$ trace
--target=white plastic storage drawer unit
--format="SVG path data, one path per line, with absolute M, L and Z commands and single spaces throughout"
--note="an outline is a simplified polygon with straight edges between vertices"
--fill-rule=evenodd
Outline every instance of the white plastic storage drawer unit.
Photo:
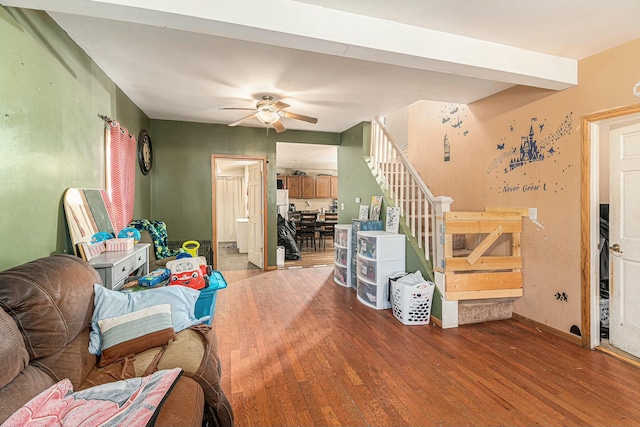
M 334 248 L 335 252 L 334 261 L 334 281 L 341 286 L 351 287 L 351 259 L 352 255 L 351 252 L 352 226 L 349 224 L 338 224 L 334 226 Z
M 405 241 L 406 237 L 402 234 L 396 234 L 383 231 L 358 231 L 357 236 L 357 249 L 358 253 L 356 266 L 357 280 L 357 292 L 358 300 L 367 306 L 377 309 L 384 309 L 391 308 L 391 303 L 389 297 L 389 277 L 405 271 Z

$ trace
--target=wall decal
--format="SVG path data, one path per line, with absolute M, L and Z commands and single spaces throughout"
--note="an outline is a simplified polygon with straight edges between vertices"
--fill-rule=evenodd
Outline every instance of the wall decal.
M 444 104 L 438 117 L 442 120 L 440 124 L 442 126 L 444 135 L 443 138 L 444 161 L 448 163 L 451 159 L 451 146 L 452 142 L 457 141 L 459 137 L 465 137 L 469 134 L 469 130 L 465 128 L 465 121 L 468 116 L 467 108 L 465 104 Z
M 557 193 L 565 188 L 557 182 L 550 184 L 539 179 L 539 167 L 535 166 L 538 162 L 552 161 L 562 173 L 566 171 L 573 165 L 562 164 L 560 156 L 563 138 L 571 133 L 573 124 L 573 112 L 565 116 L 553 131 L 549 132 L 550 122 L 547 118 L 531 117 L 525 128 L 514 120 L 508 124 L 508 133 L 497 142 L 495 146 L 498 152 L 487 168 L 486 173 L 494 175 L 498 182 L 489 189 L 502 193 L 542 191 L 553 191 Z M 506 177 L 514 175 L 511 179 Z M 519 141 L 515 140 L 519 135 Z
M 534 130 L 533 125 L 531 125 L 529 135 L 521 137 L 521 143 L 519 149 L 519 156 L 512 158 L 509 164 L 510 172 L 514 169 L 525 165 L 529 163 L 544 160 L 544 154 L 539 151 L 537 142 L 534 136 Z
M 448 141 L 448 136 L 446 133 L 444 136 L 444 161 L 446 162 L 450 161 L 450 145 Z
M 556 292 L 555 296 L 556 300 L 566 302 L 568 301 L 568 295 L 564 292 Z

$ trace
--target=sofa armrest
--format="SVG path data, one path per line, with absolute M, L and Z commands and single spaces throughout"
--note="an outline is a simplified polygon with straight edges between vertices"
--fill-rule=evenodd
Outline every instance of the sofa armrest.
M 188 426 L 201 427 L 203 418 L 205 403 L 203 390 L 197 382 L 190 378 L 182 376 L 175 385 L 167 397 L 158 415 L 154 425 L 155 427 L 176 426 Z

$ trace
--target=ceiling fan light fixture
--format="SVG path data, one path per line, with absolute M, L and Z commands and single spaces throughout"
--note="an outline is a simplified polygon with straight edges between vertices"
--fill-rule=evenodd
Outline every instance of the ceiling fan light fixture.
M 276 112 L 268 110 L 262 110 L 256 113 L 256 118 L 264 124 L 266 125 L 270 125 L 276 122 L 280 119 L 280 117 Z

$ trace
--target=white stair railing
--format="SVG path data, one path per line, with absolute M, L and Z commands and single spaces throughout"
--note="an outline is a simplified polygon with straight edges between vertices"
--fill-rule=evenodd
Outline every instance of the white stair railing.
M 428 260 L 433 260 L 436 246 L 436 217 L 434 207 L 434 196 L 379 118 L 375 118 L 372 122 L 371 130 L 370 165 L 372 172 L 378 179 L 382 188 L 388 192 L 395 206 L 399 207 L 401 216 L 417 241 L 418 247 L 424 250 L 424 257 Z

